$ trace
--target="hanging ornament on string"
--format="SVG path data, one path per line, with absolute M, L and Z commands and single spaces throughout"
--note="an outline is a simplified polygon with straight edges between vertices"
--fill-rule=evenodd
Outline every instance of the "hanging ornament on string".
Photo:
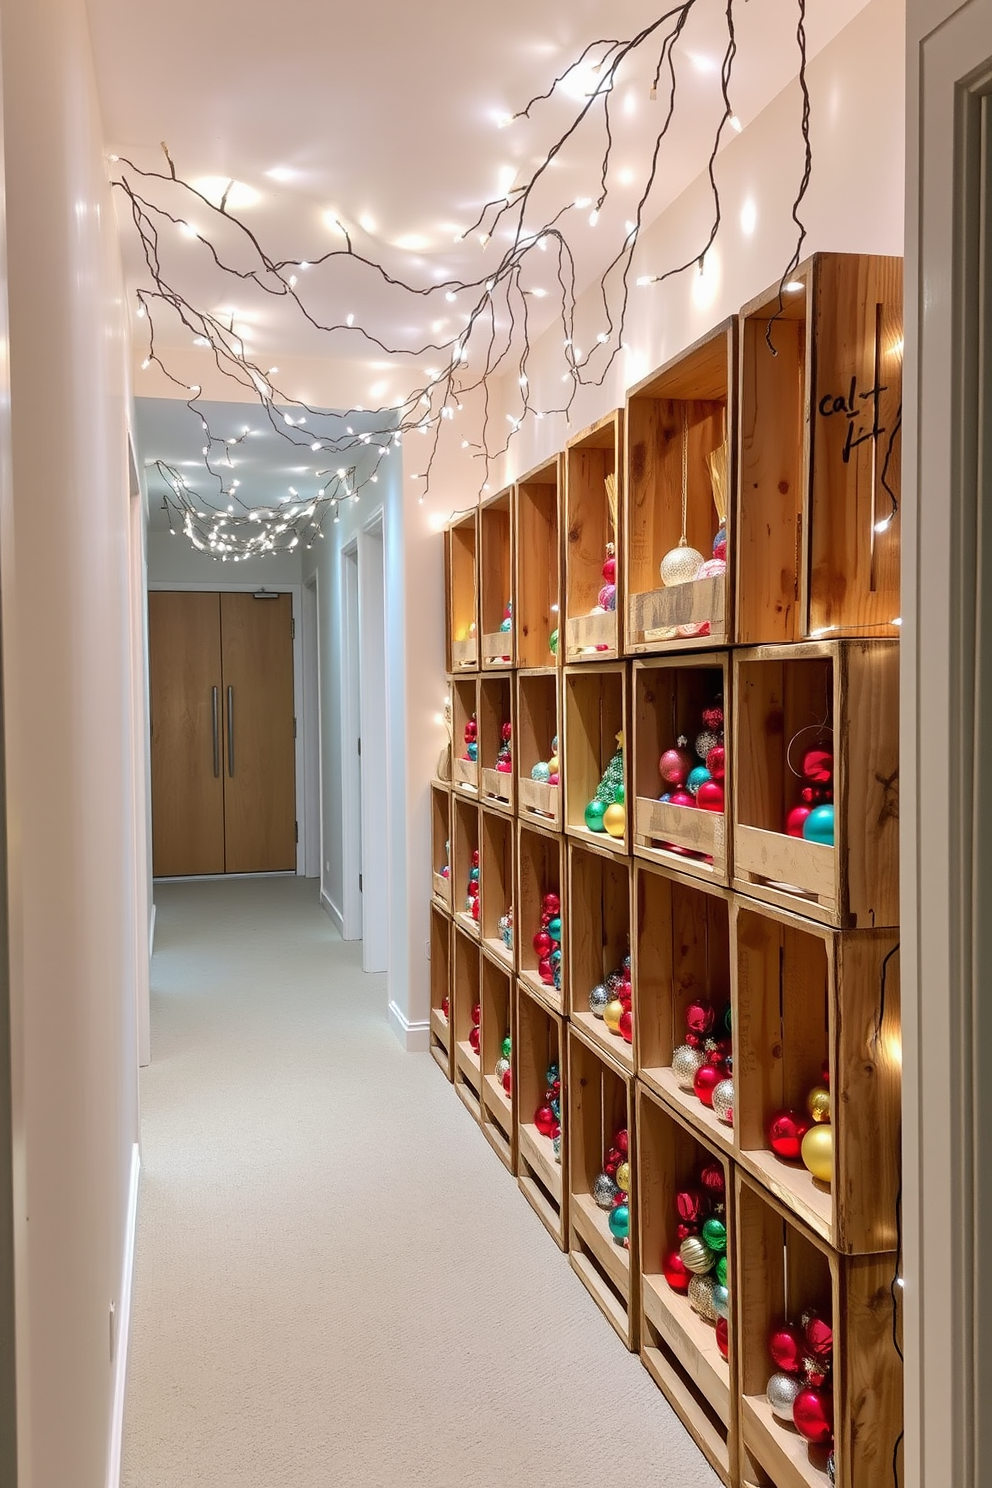
M 695 579 L 704 560 L 704 556 L 688 544 L 687 535 L 688 471 L 688 410 L 683 402 L 682 409 L 681 475 L 681 534 L 678 546 L 665 554 L 660 563 L 660 576 L 663 584 L 667 587 L 678 585 Z

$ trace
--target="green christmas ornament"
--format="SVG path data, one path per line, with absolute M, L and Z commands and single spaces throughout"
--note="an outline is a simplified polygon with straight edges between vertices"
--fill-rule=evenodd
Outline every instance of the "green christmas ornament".
M 587 828 L 592 832 L 603 833 L 605 829 L 603 819 L 607 803 L 597 796 L 585 808 L 584 817 Z
M 705 1220 L 702 1226 L 702 1237 L 711 1250 L 722 1254 L 726 1252 L 727 1239 L 726 1226 L 722 1220 L 711 1216 Z
M 549 650 L 556 656 L 558 651 L 559 633 L 556 627 L 551 633 L 549 639 Z
M 616 804 L 624 804 L 625 798 L 625 790 L 622 780 L 619 785 L 616 787 L 613 799 Z
M 503 1058 L 508 1059 L 511 1057 L 511 1049 L 512 1047 L 510 1035 L 507 1035 L 502 1042 L 501 1049 Z
M 718 1283 L 722 1286 L 727 1286 L 728 1262 L 726 1254 L 721 1254 L 718 1258 L 714 1269 L 714 1273 Z

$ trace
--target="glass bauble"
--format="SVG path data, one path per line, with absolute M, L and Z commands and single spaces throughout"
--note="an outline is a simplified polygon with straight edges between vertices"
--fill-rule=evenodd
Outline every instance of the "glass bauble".
M 802 1138 L 801 1155 L 803 1163 L 817 1181 L 830 1185 L 833 1178 L 833 1151 L 832 1128 L 829 1124 L 820 1123 L 812 1125 Z
M 815 1123 L 830 1122 L 830 1091 L 824 1086 L 815 1086 L 809 1093 L 807 1100 L 807 1108 Z
M 625 1192 L 629 1192 L 630 1186 L 630 1168 L 629 1164 L 626 1160 L 618 1166 L 616 1174 L 616 1181 L 619 1188 Z
M 605 985 L 599 984 L 590 991 L 589 998 L 590 1011 L 598 1018 L 602 1018 L 606 1007 L 612 999 L 610 991 Z
M 767 1399 L 774 1415 L 784 1421 L 793 1422 L 793 1405 L 802 1387 L 800 1381 L 793 1376 L 782 1372 L 777 1372 L 769 1378 L 766 1390 Z
M 729 1318 L 729 1309 L 730 1305 L 729 1292 L 726 1286 L 716 1283 L 713 1292 L 713 1303 L 718 1318 Z
M 586 826 L 590 831 L 599 833 L 605 831 L 604 818 L 607 804 L 598 799 L 594 799 L 585 807 L 584 818 Z
M 704 556 L 696 550 L 686 544 L 681 544 L 664 555 L 659 566 L 660 577 L 664 586 L 675 586 L 695 579 L 700 567 L 704 562 Z
M 828 1388 L 804 1387 L 798 1392 L 793 1403 L 793 1421 L 797 1430 L 808 1441 L 816 1445 L 827 1446 L 833 1441 L 833 1391 Z
M 623 804 L 615 802 L 606 807 L 602 817 L 603 827 L 610 836 L 617 839 L 622 838 L 626 830 L 626 814 Z
M 733 1126 L 734 1092 L 734 1083 L 732 1078 L 724 1078 L 712 1091 L 712 1108 L 718 1119 L 728 1125 Z
M 627 1204 L 619 1204 L 612 1208 L 609 1215 L 609 1225 L 611 1233 L 616 1240 L 623 1240 L 628 1238 L 630 1225 L 629 1208 Z
M 805 840 L 829 846 L 834 846 L 834 805 L 821 805 L 815 807 L 811 810 L 803 823 L 802 835 Z
M 604 1007 L 603 1019 L 610 1032 L 615 1034 L 619 1032 L 619 1025 L 624 1011 L 619 999 L 613 999 Z

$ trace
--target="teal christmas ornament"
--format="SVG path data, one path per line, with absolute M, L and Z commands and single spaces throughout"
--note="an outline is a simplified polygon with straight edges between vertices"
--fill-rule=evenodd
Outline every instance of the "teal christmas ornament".
M 701 785 L 712 778 L 710 772 L 704 765 L 700 765 L 693 768 L 690 772 L 687 779 L 687 788 L 692 795 L 696 796 Z
M 832 804 L 826 804 L 815 807 L 804 820 L 802 834 L 805 840 L 834 847 L 834 808 Z
M 609 1227 L 615 1240 L 626 1240 L 629 1236 L 629 1205 L 621 1204 L 611 1209 L 609 1216 Z
M 556 916 L 550 920 L 547 929 L 547 933 L 553 941 L 560 943 L 562 936 L 562 925 L 561 918 Z
M 590 831 L 600 833 L 605 832 L 603 820 L 607 803 L 597 798 L 586 806 L 584 814 L 585 824 Z
M 531 778 L 536 781 L 544 783 L 548 782 L 550 775 L 550 770 L 548 762 L 540 761 L 533 766 L 531 772 Z
M 511 621 L 510 617 L 505 617 L 500 624 L 500 632 L 508 632 L 511 628 Z
M 727 1287 L 718 1282 L 712 1293 L 713 1304 L 717 1317 L 729 1318 L 729 1293 Z
M 470 879 L 474 881 L 478 881 L 480 877 L 480 871 L 479 867 L 474 867 L 470 869 Z
M 469 760 L 474 762 L 477 761 L 478 755 L 478 746 L 477 742 L 469 742 L 466 747 L 466 755 Z

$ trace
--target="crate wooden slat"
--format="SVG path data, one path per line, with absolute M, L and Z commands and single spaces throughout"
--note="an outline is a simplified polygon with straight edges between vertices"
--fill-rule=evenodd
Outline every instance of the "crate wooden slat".
M 446 616 L 447 668 L 449 673 L 479 670 L 478 631 L 479 611 L 478 574 L 478 511 L 472 508 L 452 520 L 447 529 L 446 552 L 447 563 L 446 586 L 447 607 Z
M 835 1249 L 847 1253 L 887 1252 L 897 1247 L 896 1208 L 900 1177 L 900 992 L 897 930 L 835 932 L 796 916 L 738 899 L 731 909 L 731 946 L 734 975 L 735 1117 L 739 1162 L 762 1184 Z M 835 1180 L 829 1187 L 817 1182 L 801 1163 L 785 1162 L 768 1149 L 766 1123 L 780 1109 L 804 1110 L 808 1090 L 820 1084 L 823 1062 L 829 1066 Z
M 567 948 L 566 944 L 568 919 L 566 843 L 564 837 L 517 819 L 517 867 L 516 888 L 517 902 L 514 907 L 514 939 L 518 976 L 529 991 L 558 1013 L 564 1012 L 564 997 L 568 979 Z M 539 959 L 532 942 L 540 927 L 543 896 L 553 892 L 559 896 L 563 926 L 562 991 L 542 982 L 538 974 Z
M 574 1026 L 568 1028 L 568 1093 L 567 1108 L 569 1257 L 572 1266 L 628 1349 L 636 1352 L 638 1345 L 637 1193 L 633 1178 L 630 1199 L 630 1249 L 617 1245 L 610 1233 L 606 1211 L 597 1206 L 592 1196 L 593 1184 L 602 1167 L 604 1153 L 616 1130 L 625 1124 L 629 1138 L 631 1172 L 636 1174 L 636 1143 L 633 1078 L 625 1076 L 596 1050 Z
M 562 784 L 553 785 L 530 778 L 533 767 L 540 762 L 548 763 L 552 756 L 552 741 L 559 736 L 560 702 L 560 677 L 557 671 L 518 671 L 516 678 L 516 707 L 514 725 L 514 759 L 519 817 L 532 817 L 555 831 L 560 831 L 562 826 Z M 561 773 L 561 756 L 559 752 L 559 777 Z
M 604 1021 L 589 1010 L 589 993 L 617 968 L 631 947 L 631 861 L 571 840 L 568 855 L 568 892 L 569 916 L 566 924 L 568 979 L 568 1014 L 571 1025 L 581 1027 L 587 1038 L 629 1075 L 634 1071 L 634 1047 L 619 1034 L 611 1034 Z M 633 1000 L 637 1001 L 637 989 L 634 985 Z
M 898 697 L 899 643 L 876 640 L 819 641 L 755 648 L 734 652 L 732 749 L 733 886 L 741 892 L 840 928 L 890 927 L 898 923 Z M 790 748 L 798 772 L 804 745 L 816 742 L 815 727 L 827 720 L 833 727 L 835 842 L 833 847 L 788 836 L 784 829 L 788 808 L 799 801 L 800 780 L 789 763 Z
M 751 644 L 795 641 L 828 627 L 842 634 L 896 636 L 893 620 L 899 616 L 900 516 L 879 529 L 899 501 L 900 440 L 898 432 L 902 398 L 902 263 L 899 259 L 850 254 L 816 254 L 795 270 L 779 311 L 779 285 L 761 295 L 741 312 L 739 471 L 736 558 L 737 642 Z
M 628 854 L 631 837 L 630 826 L 629 754 L 630 734 L 629 723 L 628 668 L 622 663 L 591 663 L 578 667 L 566 667 L 563 672 L 561 755 L 564 801 L 563 806 L 565 832 L 624 856 Z M 585 822 L 585 808 L 594 796 L 604 771 L 616 749 L 618 733 L 624 736 L 624 780 L 627 820 L 624 836 L 614 837 L 607 833 L 590 831 Z
M 561 585 L 561 523 L 562 457 L 557 455 L 521 478 L 514 489 L 514 535 L 515 539 L 514 626 L 517 666 L 523 669 L 557 668 L 558 655 L 550 646 L 551 633 L 558 629 Z
M 448 1080 L 452 1080 L 454 1043 L 452 1037 L 453 1018 L 450 1000 L 452 981 L 452 923 L 447 914 L 435 903 L 430 908 L 430 1017 L 429 1044 L 431 1053 Z M 444 1012 L 444 1002 L 448 1000 L 448 1013 Z
M 723 1169 L 727 1202 L 728 1286 L 732 1298 L 736 1287 L 733 1244 L 733 1167 L 726 1153 L 710 1146 L 639 1081 L 637 1085 L 637 1178 L 641 1303 L 641 1359 L 721 1478 L 729 1484 L 735 1480 L 737 1445 L 737 1410 L 735 1336 L 731 1326 L 729 1359 L 724 1359 L 716 1342 L 715 1329 L 694 1311 L 687 1297 L 670 1289 L 663 1274 L 663 1256 L 679 1247 L 675 1198 L 679 1190 L 697 1186 L 699 1170 L 710 1161 Z
M 431 789 L 432 895 L 434 902 L 450 914 L 452 909 L 450 866 L 451 860 L 451 797 L 449 788 L 432 781 Z
M 567 1249 L 567 1123 L 566 1024 L 562 1017 L 554 1013 L 518 981 L 514 1043 L 514 1092 L 517 1116 L 517 1174 L 520 1188 L 545 1227 L 562 1250 Z M 555 1159 L 552 1140 L 540 1132 L 534 1122 L 534 1114 L 545 1101 L 547 1071 L 551 1063 L 558 1063 L 561 1083 L 561 1161 Z
M 624 540 L 626 611 L 625 653 L 629 655 L 662 650 L 720 646 L 733 640 L 732 568 L 733 564 L 732 504 L 736 485 L 736 429 L 737 319 L 727 320 L 628 393 L 625 415 L 625 499 Z M 728 556 L 726 573 L 665 588 L 660 579 L 659 564 L 666 553 L 678 546 L 682 535 L 682 462 L 683 420 L 687 447 L 686 530 L 687 543 L 709 561 L 720 522 L 714 500 L 710 457 L 724 450 L 723 499 L 727 516 Z M 705 625 L 707 634 L 692 633 Z
M 515 837 L 513 820 L 484 806 L 481 813 L 480 852 L 481 887 L 480 928 L 483 949 L 487 956 L 511 973 L 515 966 L 515 948 L 505 946 L 499 928 L 499 919 L 514 907 L 515 853 Z
M 731 711 L 731 670 L 729 651 L 683 655 L 666 655 L 665 660 L 635 662 L 632 671 L 632 741 L 630 775 L 633 804 L 633 843 L 635 855 L 674 866 L 681 872 L 727 885 L 730 873 L 729 810 L 732 782 L 729 742 Z M 719 698 L 724 709 L 726 766 L 724 785 L 726 807 L 723 813 L 678 806 L 657 799 L 667 789 L 659 775 L 659 758 L 664 751 L 675 746 L 680 735 L 686 737 L 688 752 L 694 755 L 694 742 L 702 730 L 701 711 Z
M 481 824 L 479 807 L 475 800 L 453 795 L 452 800 L 453 823 L 452 830 L 452 912 L 455 923 L 461 931 L 478 940 L 480 935 L 480 924 L 466 908 L 467 890 L 472 862 L 472 854 L 480 849 Z
M 455 925 L 452 940 L 452 978 L 451 1005 L 453 1028 L 452 1074 L 456 1092 L 474 1119 L 481 1124 L 482 1116 L 481 1104 L 482 1076 L 480 1055 L 472 1050 L 470 1039 L 473 1008 L 481 1003 L 481 954 L 478 942 Z
M 514 767 L 509 773 L 496 770 L 496 760 L 502 740 L 502 727 L 508 722 L 514 730 L 514 690 L 512 673 L 482 675 L 479 680 L 478 695 L 478 732 L 479 740 L 478 763 L 479 796 L 484 804 L 512 815 L 515 810 L 516 792 L 515 742 L 512 732 L 510 742 Z
M 450 690 L 452 719 L 451 782 L 454 789 L 462 793 L 477 794 L 479 781 L 479 762 L 470 760 L 466 757 L 465 726 L 474 717 L 478 723 L 479 697 L 479 679 L 476 674 L 450 678 Z
M 479 510 L 480 663 L 482 670 L 512 668 L 515 664 L 515 629 L 512 616 L 509 630 L 501 630 L 507 604 L 513 602 L 513 547 L 514 541 L 512 488 L 508 488 L 482 503 Z
M 734 1154 L 734 1131 L 691 1091 L 681 1088 L 672 1068 L 672 1052 L 685 1041 L 685 1009 L 695 998 L 711 1002 L 717 1013 L 731 1002 L 730 893 L 718 887 L 684 879 L 665 867 L 638 862 L 635 869 L 633 946 L 635 1059 L 638 1075 L 647 1088 L 660 1097 L 706 1141 L 726 1155 Z
M 742 1279 L 733 1297 L 739 1350 L 741 1481 L 764 1488 L 827 1488 L 826 1451 L 809 1446 L 794 1428 L 773 1415 L 764 1392 L 774 1367 L 766 1349 L 770 1328 L 787 1319 L 798 1323 L 805 1306 L 815 1307 L 832 1322 L 836 1488 L 891 1483 L 893 1455 L 902 1426 L 902 1372 L 893 1337 L 895 1255 L 841 1257 L 738 1169 L 736 1175 L 736 1274 Z
M 481 968 L 481 1123 L 484 1135 L 510 1172 L 516 1173 L 516 1096 L 511 1075 L 511 1094 L 507 1094 L 494 1072 L 504 1038 L 509 1033 L 512 1042 L 515 1037 L 514 981 L 511 972 L 484 955 Z M 511 1055 L 511 1070 L 516 1068 L 515 1050 Z
M 617 410 L 569 441 L 565 452 L 564 533 L 564 645 L 559 644 L 559 653 L 566 663 L 617 658 L 621 653 L 622 638 L 620 628 L 623 600 L 622 552 L 623 542 L 623 410 Z M 610 541 L 616 546 L 616 609 L 605 613 L 594 613 L 603 583 L 602 570 Z M 618 484 L 617 533 L 612 533 L 605 481 L 612 474 Z

